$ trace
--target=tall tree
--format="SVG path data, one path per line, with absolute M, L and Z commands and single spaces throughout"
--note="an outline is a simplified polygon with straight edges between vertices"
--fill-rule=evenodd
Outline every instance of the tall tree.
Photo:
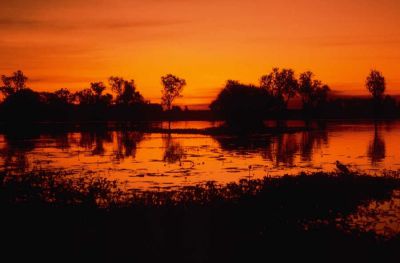
M 292 69 L 284 69 L 280 70 L 279 68 L 273 68 L 272 72 L 268 74 L 261 77 L 260 82 L 260 87 L 265 89 L 270 92 L 273 96 L 279 100 L 284 107 L 287 107 L 289 100 L 295 96 L 298 90 L 298 82 Z
M 101 97 L 101 96 L 103 92 L 106 88 L 106 87 L 103 82 L 93 82 L 95 83 L 91 83 L 91 87 L 90 87 L 91 89 L 98 98 Z
M 67 89 L 62 88 L 60 89 L 55 91 L 54 94 L 59 101 L 65 104 L 68 104 L 73 102 L 73 96 L 69 90 Z
M 3 83 L 3 85 L 0 89 L 4 97 L 4 101 L 2 102 L 2 106 L 5 117 L 8 121 L 32 121 L 40 119 L 43 114 L 43 103 L 42 98 L 40 94 L 26 87 L 26 83 L 28 79 L 23 73 L 22 71 L 18 70 L 10 76 L 3 75 L 1 78 Z
M 107 94 L 103 94 L 103 93 L 106 89 L 106 87 L 104 83 L 102 82 L 93 82 L 95 83 L 91 83 L 91 89 L 94 94 L 94 99 L 95 103 L 99 106 L 99 105 L 106 106 L 110 106 L 112 102 L 112 95 L 108 93 Z
M 373 97 L 377 101 L 382 99 L 386 88 L 386 84 L 385 79 L 381 72 L 372 69 L 366 80 L 366 87 Z
M 299 93 L 301 97 L 303 105 L 303 107 L 311 103 L 314 86 L 319 85 L 319 83 L 313 81 L 313 73 L 310 71 L 308 71 L 301 74 L 300 73 L 299 82 Z
M 74 95 L 76 101 L 82 106 L 94 105 L 95 103 L 95 97 L 93 92 L 92 89 L 87 88 L 76 92 Z
M 0 89 L 4 96 L 6 97 L 23 89 L 26 88 L 26 83 L 28 79 L 21 70 L 19 70 L 15 72 L 10 76 L 2 75 L 1 80 L 2 78 L 3 85 Z
M 117 94 L 116 99 L 116 104 L 127 105 L 131 105 L 139 103 L 144 103 L 144 99 L 140 92 L 136 91 L 136 88 L 134 80 L 127 81 L 120 77 L 110 77 L 109 79 L 109 83 L 111 87 L 112 91 L 113 91 Z
M 299 78 L 299 86 L 298 91 L 301 97 L 303 105 L 303 110 L 314 110 L 321 107 L 326 101 L 328 97 L 330 90 L 329 86 L 322 83 L 322 81 L 314 79 L 314 73 L 308 71 L 301 74 Z
M 162 103 L 169 111 L 170 109 L 171 111 L 173 102 L 176 98 L 180 97 L 184 87 L 186 86 L 186 82 L 185 80 L 171 74 L 167 74 L 169 75 L 163 76 L 161 77 L 162 85 L 163 85 L 162 94 Z

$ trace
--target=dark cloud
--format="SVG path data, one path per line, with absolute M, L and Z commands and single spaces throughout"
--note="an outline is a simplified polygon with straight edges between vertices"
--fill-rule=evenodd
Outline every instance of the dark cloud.
M 82 44 L 76 45 L 72 44 L 50 43 L 38 43 L 20 42 L 16 42 L 0 41 L 0 50 L 4 51 L 4 54 L 9 54 L 10 58 L 14 55 L 29 55 L 35 56 L 47 54 L 50 55 L 74 55 L 97 51 L 100 49 L 95 46 L 88 44 Z
M 329 38 L 318 41 L 318 45 L 320 46 L 329 47 L 352 46 L 369 45 L 399 45 L 400 43 L 400 38 L 390 38 L 377 36 L 373 38 L 371 37 L 365 38 L 344 37 L 333 39 L 329 39 Z
M 71 76 L 55 76 L 51 75 L 53 76 L 38 76 L 33 78 L 29 78 L 29 82 L 34 83 L 63 83 L 67 84 L 74 83 L 89 83 L 97 80 L 101 78 L 97 77 L 89 77 L 81 76 L 77 77 Z
M 92 26 L 98 26 L 102 28 L 109 29 L 133 28 L 144 27 L 159 27 L 166 26 L 183 24 L 187 22 L 188 21 L 180 20 L 168 20 L 170 21 L 164 20 L 148 20 L 146 21 L 133 21 L 121 22 L 105 21 L 101 21 L 97 23 L 96 22 L 92 23 Z
M 22 27 L 37 26 L 42 24 L 43 22 L 37 20 L 29 19 L 24 19 L 6 18 L 0 18 L 0 27 L 9 27 L 7 26 L 16 27 Z
M 0 2 L 0 6 L 4 11 L 4 9 L 13 10 L 18 9 L 16 10 L 29 9 L 33 10 L 36 9 L 44 9 L 60 7 L 64 7 L 75 6 L 79 3 L 79 6 L 86 5 L 91 5 L 102 1 L 94 0 L 84 0 L 86 1 L 78 0 L 3 0 L 1 1 Z
M 1 18 L 0 19 L 0 29 L 22 30 L 33 29 L 56 30 L 76 30 L 80 29 L 101 30 L 107 29 L 111 30 L 118 29 L 128 29 L 132 28 L 153 27 L 159 27 L 175 25 L 186 23 L 188 21 L 180 20 L 148 20 L 126 21 L 100 20 L 90 20 L 58 21 L 49 20 L 29 19 Z
M 48 21 L 32 19 L 25 19 L 5 18 L 1 18 L 0 21 L 0 29 L 18 30 L 45 29 L 52 29 L 56 30 L 63 29 L 72 29 L 77 28 L 77 26 L 72 24 L 69 24 L 65 22 L 60 22 Z

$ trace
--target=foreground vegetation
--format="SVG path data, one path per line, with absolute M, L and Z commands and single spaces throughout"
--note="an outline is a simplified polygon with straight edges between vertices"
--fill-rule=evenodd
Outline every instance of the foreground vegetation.
M 359 217 L 367 216 L 364 207 L 371 202 L 389 201 L 400 187 L 400 178 L 397 172 L 373 176 L 352 172 L 343 169 L 337 172 L 305 174 L 275 178 L 267 177 L 260 180 L 244 180 L 226 185 L 218 185 L 213 182 L 172 191 L 129 191 L 124 184 L 99 177 L 78 176 L 63 172 L 36 171 L 16 176 L 5 172 L 1 173 L 0 193 L 2 237 L 8 243 L 2 248 L 4 252 L 16 251 L 25 253 L 12 253 L 14 258 L 22 256 L 41 259 L 82 259 L 105 262 L 126 259 L 150 262 L 154 261 L 195 262 L 251 262 L 261 259 L 266 260 L 278 257 L 282 261 L 292 259 L 303 259 L 327 262 L 348 262 L 353 261 L 378 262 L 398 262 L 400 238 L 396 231 L 387 236 L 378 234 L 350 219 L 355 215 Z

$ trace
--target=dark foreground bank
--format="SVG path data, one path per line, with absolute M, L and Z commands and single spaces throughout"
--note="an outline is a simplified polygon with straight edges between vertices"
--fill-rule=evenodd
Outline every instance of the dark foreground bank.
M 10 256 L 15 261 L 30 260 L 106 262 L 229 262 L 279 262 L 293 260 L 304 260 L 322 262 L 400 262 L 400 237 L 397 232 L 387 236 L 379 235 L 350 220 L 350 215 L 365 216 L 358 208 L 374 201 L 383 202 L 391 199 L 400 186 L 400 176 L 396 173 L 374 176 L 348 172 L 303 174 L 278 178 L 265 178 L 261 180 L 246 180 L 221 187 L 213 183 L 166 192 L 125 192 L 121 184 L 97 177 L 74 177 L 64 172 L 35 171 L 28 174 L 16 176 L 4 172 L 0 173 L 1 236 L 2 240 L 1 255 L 3 259 Z

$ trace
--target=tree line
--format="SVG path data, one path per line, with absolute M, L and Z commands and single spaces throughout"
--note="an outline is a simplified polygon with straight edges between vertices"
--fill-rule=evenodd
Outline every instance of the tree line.
M 234 123 L 254 122 L 270 118 L 287 118 L 296 117 L 307 118 L 359 116 L 364 114 L 365 116 L 398 114 L 399 110 L 399 105 L 391 96 L 385 95 L 386 85 L 385 79 L 380 71 L 372 70 L 366 80 L 366 87 L 372 96 L 369 100 L 359 98 L 345 99 L 334 99 L 330 96 L 331 90 L 329 86 L 317 79 L 313 73 L 309 71 L 302 73 L 297 77 L 293 69 L 273 68 L 271 72 L 260 77 L 258 85 L 244 84 L 234 80 L 228 80 L 215 99 L 211 103 L 209 107 L 214 117 Z M 108 83 L 100 82 L 91 82 L 89 87 L 75 92 L 63 88 L 52 92 L 38 92 L 27 87 L 28 78 L 19 70 L 8 76 L 4 75 L 0 78 L 2 82 L 0 89 L 3 98 L 0 104 L 0 120 L 17 122 L 30 121 L 40 121 L 119 120 L 147 120 L 172 119 L 177 116 L 184 115 L 179 107 L 173 104 L 176 98 L 180 98 L 187 81 L 169 73 L 161 78 L 161 104 L 151 103 L 138 91 L 135 81 L 113 76 L 108 79 Z M 295 98 L 301 101 L 302 110 L 290 110 L 289 102 Z M 195 115 L 186 114 L 187 119 Z
M 75 92 L 69 90 L 64 88 L 51 92 L 38 92 L 31 89 L 26 85 L 28 79 L 20 69 L 9 76 L 3 75 L 1 79 L 3 84 L 0 88 L 3 99 L 0 104 L 1 120 L 12 121 L 44 121 L 87 120 L 133 120 L 156 119 L 161 118 L 163 114 L 163 107 L 168 111 L 174 111 L 173 102 L 177 97 L 181 96 L 181 91 L 186 84 L 185 80 L 179 78 L 171 74 L 166 75 L 161 78 L 161 82 L 163 86 L 162 93 L 162 104 L 151 103 L 144 99 L 143 95 L 138 91 L 134 80 L 127 80 L 121 77 L 117 77 L 111 76 L 108 80 L 108 85 L 103 82 L 92 82 L 89 87 Z M 112 93 L 106 92 L 109 89 Z
M 254 122 L 254 120 L 263 120 L 267 115 L 279 114 L 287 110 L 289 102 L 292 98 L 299 96 L 302 102 L 304 113 L 317 110 L 322 107 L 327 100 L 330 88 L 319 80 L 315 79 L 314 74 L 309 71 L 301 74 L 297 80 L 293 69 L 284 69 L 274 68 L 270 73 L 261 77 L 258 86 L 250 84 L 251 85 L 243 84 L 234 80 L 228 80 L 225 86 L 218 95 L 216 99 L 210 105 L 211 110 L 229 122 Z
M 302 73 L 297 78 L 293 69 L 285 69 L 273 68 L 271 72 L 261 77 L 258 85 L 248 84 L 244 84 L 234 80 L 228 80 L 225 86 L 219 93 L 216 98 L 210 105 L 210 109 L 221 118 L 234 125 L 246 125 L 258 123 L 266 119 L 313 118 L 357 118 L 398 117 L 400 112 L 400 104 L 392 97 L 385 94 L 386 86 L 386 82 L 381 72 L 373 69 L 367 77 L 365 85 L 372 97 L 369 99 L 357 97 L 347 98 L 336 98 L 332 96 L 330 87 L 320 80 L 316 79 L 314 74 L 310 71 Z M 301 101 L 301 110 L 293 110 L 288 107 L 289 101 L 296 97 Z

